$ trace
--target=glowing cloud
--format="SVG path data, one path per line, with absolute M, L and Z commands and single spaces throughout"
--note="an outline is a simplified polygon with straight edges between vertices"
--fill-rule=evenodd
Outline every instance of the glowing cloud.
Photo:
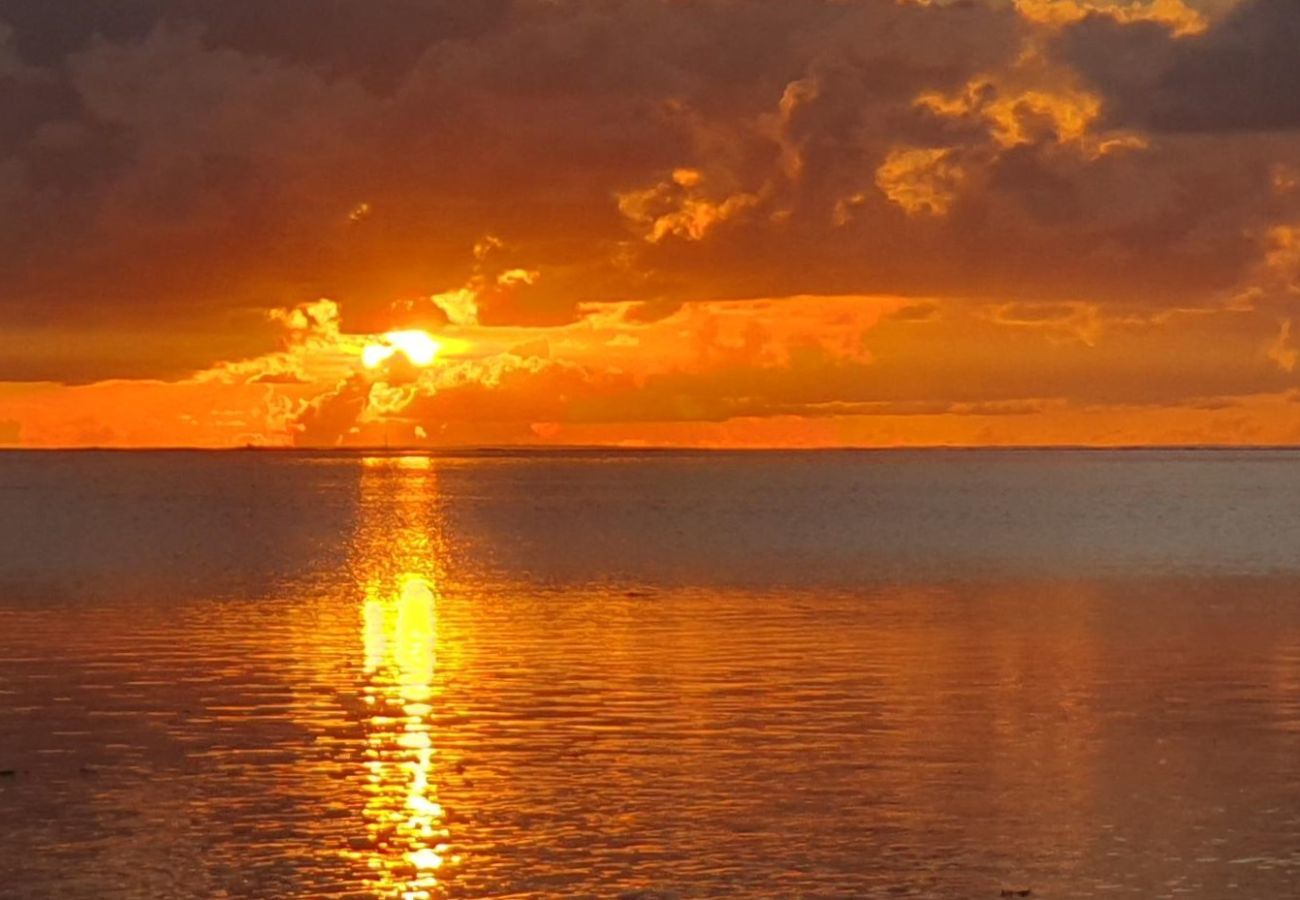
M 941 148 L 895 148 L 876 172 L 876 185 L 890 200 L 900 206 L 910 215 L 926 213 L 936 216 L 945 216 L 956 199 L 958 190 L 965 176 L 963 167 L 951 159 L 952 151 Z
M 699 242 L 717 226 L 756 206 L 761 200 L 756 194 L 742 192 L 714 197 L 704 195 L 704 175 L 695 169 L 679 168 L 673 172 L 671 178 L 646 189 L 629 191 L 618 195 L 618 208 L 625 218 L 639 227 L 648 243 L 658 243 L 670 237 Z
M 1184 0 L 1150 0 L 1122 3 L 1115 0 L 1015 0 L 1015 7 L 1021 15 L 1032 21 L 1052 26 L 1071 24 L 1094 14 L 1106 15 L 1125 23 L 1148 21 L 1163 24 L 1179 35 L 1198 34 L 1207 28 L 1206 18 Z

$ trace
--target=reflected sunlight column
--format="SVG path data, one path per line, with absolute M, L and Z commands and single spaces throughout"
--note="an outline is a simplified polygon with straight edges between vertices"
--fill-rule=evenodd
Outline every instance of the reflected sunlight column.
M 428 457 L 373 457 L 363 460 L 360 511 L 353 564 L 364 591 L 361 619 L 364 654 L 363 699 L 369 710 L 366 726 L 366 792 L 367 864 L 373 874 L 373 888 L 380 897 L 430 898 L 439 892 L 444 867 L 460 858 L 449 854 L 449 834 L 437 789 L 437 753 L 433 717 L 439 691 L 437 605 L 439 597 L 441 536 L 436 505 L 436 474 Z

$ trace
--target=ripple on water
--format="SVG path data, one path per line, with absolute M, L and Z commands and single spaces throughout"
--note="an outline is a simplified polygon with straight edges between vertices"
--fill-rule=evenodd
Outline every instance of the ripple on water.
M 1025 884 L 1041 897 L 1291 897 L 1300 869 L 1300 581 L 1291 573 L 1124 572 L 1103 578 L 1033 570 L 953 577 L 948 569 L 874 580 L 836 556 L 822 575 L 708 581 L 685 550 L 681 567 L 651 578 L 632 549 L 586 581 L 505 540 L 549 546 L 547 534 L 507 530 L 490 498 L 511 478 L 548 492 L 542 502 L 580 517 L 592 502 L 608 528 L 619 527 L 599 496 L 566 508 L 536 472 L 441 470 L 434 462 L 385 459 L 322 465 L 309 477 L 276 460 L 287 516 L 227 481 L 206 502 L 235 497 L 263 539 L 240 576 L 222 579 L 211 557 L 195 557 L 194 570 L 212 574 L 211 590 L 167 582 L 156 568 L 97 581 L 106 559 L 83 547 L 71 581 L 0 596 L 0 772 L 0 873 L 0 897 L 839 896 L 985 897 Z M 284 533 L 320 495 L 305 535 Z M 742 551 L 728 544 L 717 563 L 723 571 Z M 779 470 L 776 478 L 802 484 L 813 476 Z M 644 490 L 645 470 L 620 470 Z

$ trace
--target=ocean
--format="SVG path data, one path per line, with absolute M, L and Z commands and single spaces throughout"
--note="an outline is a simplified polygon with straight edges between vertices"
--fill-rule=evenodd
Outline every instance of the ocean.
M 276 452 L 0 452 L 0 898 L 406 897 L 991 897 L 1028 890 L 1036 897 L 1294 898 L 1300 890 L 1300 453 L 1274 450 L 676 452 L 594 451 L 420 454 Z

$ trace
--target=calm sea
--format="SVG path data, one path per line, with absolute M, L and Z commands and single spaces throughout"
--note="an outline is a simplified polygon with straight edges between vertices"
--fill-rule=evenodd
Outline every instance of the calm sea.
M 0 898 L 420 897 L 994 897 L 1015 889 L 1043 897 L 1300 897 L 1300 454 L 1285 452 L 931 452 L 474 454 L 441 456 L 257 453 L 0 453 Z

